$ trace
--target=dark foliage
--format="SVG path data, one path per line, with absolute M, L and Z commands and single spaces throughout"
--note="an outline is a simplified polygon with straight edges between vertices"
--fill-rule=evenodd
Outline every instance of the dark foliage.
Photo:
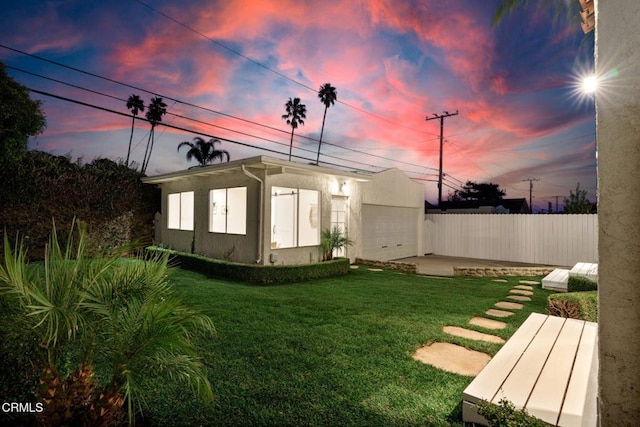
M 151 240 L 154 211 L 159 210 L 157 190 L 141 182 L 141 174 L 123 164 L 106 159 L 97 159 L 87 164 L 72 162 L 69 156 L 56 156 L 40 151 L 30 151 L 23 154 L 18 161 L 12 162 L 6 179 L 0 182 L 0 198 L 3 202 L 0 211 L 0 223 L 12 240 L 19 235 L 29 250 L 29 260 L 42 260 L 45 245 L 49 238 L 52 220 L 55 220 L 60 236 L 65 237 L 74 218 L 87 223 L 89 230 L 89 238 L 98 250 L 102 251 L 135 240 Z
M 545 427 L 548 425 L 545 422 L 530 415 L 523 408 L 522 410 L 516 409 L 512 403 L 505 399 L 501 399 L 498 404 L 480 403 L 478 413 L 487 419 L 490 427 Z
M 568 292 L 574 292 L 593 291 L 597 290 L 597 283 L 585 277 L 579 276 L 570 276 L 568 282 L 567 288 Z
M 468 182 L 463 186 L 461 190 L 456 190 L 453 194 L 449 196 L 449 201 L 462 201 L 467 200 L 488 201 L 501 200 L 506 194 L 505 190 L 500 189 L 498 184 L 491 183 L 478 183 L 470 181 L 466 181 Z
M 31 99 L 27 88 L 16 81 L 6 74 L 5 65 L 0 62 L 0 148 L 2 152 L 0 159 L 0 166 L 6 158 L 12 158 L 26 151 L 28 138 L 39 134 L 46 128 L 46 120 L 41 108 L 41 101 Z

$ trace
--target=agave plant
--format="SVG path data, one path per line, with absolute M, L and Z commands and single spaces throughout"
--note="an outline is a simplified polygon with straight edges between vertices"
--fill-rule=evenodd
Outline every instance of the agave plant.
M 44 367 L 36 393 L 45 408 L 37 417 L 42 425 L 112 425 L 126 405 L 130 424 L 144 403 L 144 389 L 149 386 L 149 373 L 167 373 L 170 377 L 186 381 L 198 396 L 210 401 L 213 396 L 206 372 L 193 344 L 193 336 L 200 331 L 214 333 L 212 320 L 191 310 L 180 302 L 167 282 L 167 256 L 159 255 L 138 259 L 123 259 L 118 252 L 98 258 L 86 257 L 85 227 L 78 225 L 78 239 L 71 234 L 64 248 L 60 245 L 54 225 L 50 243 L 46 251 L 44 265 L 30 266 L 26 261 L 26 249 L 20 244 L 12 249 L 5 234 L 4 241 L 4 259 L 0 266 L 0 300 L 15 321 L 33 330 L 38 338 Z M 68 376 L 61 373 L 61 355 L 71 356 L 76 367 Z M 101 372 L 110 372 L 109 380 L 101 384 L 96 381 L 94 368 L 99 365 Z

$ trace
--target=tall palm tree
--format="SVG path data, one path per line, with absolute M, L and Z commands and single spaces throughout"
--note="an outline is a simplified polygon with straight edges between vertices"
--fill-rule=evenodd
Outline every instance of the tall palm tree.
M 503 20 L 505 16 L 520 8 L 524 8 L 534 3 L 538 9 L 545 10 L 554 10 L 554 21 L 563 14 L 569 17 L 575 17 L 577 23 L 579 20 L 579 13 L 581 9 L 578 1 L 564 2 L 559 2 L 555 0 L 501 0 L 497 8 L 493 18 L 492 23 L 495 26 L 499 25 Z
M 135 120 L 139 112 L 143 112 L 145 107 L 142 99 L 136 94 L 132 94 L 128 99 L 126 105 L 127 109 L 131 111 L 132 115 L 132 122 L 130 138 L 127 155 L 126 162 L 126 166 L 129 167 L 129 162 L 132 140 L 134 129 Z
M 216 138 L 212 138 L 207 141 L 200 137 L 193 137 L 193 143 L 185 140 L 178 145 L 177 150 L 179 151 L 182 146 L 186 146 L 190 147 L 186 154 L 186 160 L 191 161 L 194 157 L 200 164 L 200 166 L 205 166 L 217 159 L 222 162 L 224 157 L 226 156 L 227 162 L 231 159 L 227 150 L 217 150 L 214 145 L 222 142 Z
M 327 110 L 330 106 L 334 104 L 337 99 L 337 91 L 330 83 L 326 83 L 321 86 L 318 92 L 318 96 L 325 107 L 319 143 L 316 164 L 320 163 L 319 162 L 319 158 L 322 139 L 326 116 Z
M 300 125 L 304 125 L 304 119 L 306 119 L 306 105 L 301 103 L 300 98 L 296 97 L 297 98 L 290 98 L 285 104 L 286 114 L 282 115 L 282 119 L 285 119 L 288 125 L 292 127 L 289 156 L 289 161 L 291 160 L 292 152 L 293 137 L 295 129 Z
M 198 396 L 210 401 L 213 396 L 204 365 L 196 353 L 193 341 L 194 333 L 200 330 L 212 334 L 214 328 L 210 318 L 192 311 L 179 301 L 167 280 L 167 256 L 122 260 L 123 251 L 98 257 L 87 254 L 87 241 L 84 227 L 79 227 L 80 233 L 77 239 L 70 234 L 66 245 L 60 245 L 54 228 L 43 265 L 33 266 L 26 261 L 26 249 L 21 245 L 12 248 L 5 233 L 4 242 L 4 257 L 0 263 L 0 301 L 3 311 L 19 327 L 38 338 L 39 358 L 30 361 L 43 369 L 35 394 L 43 406 L 43 411 L 35 415 L 41 426 L 82 425 L 102 426 L 113 425 L 122 407 L 128 408 L 130 426 L 148 391 L 150 375 L 163 372 L 170 377 L 185 381 Z M 99 384 L 94 378 L 96 370 L 109 374 L 104 384 Z M 68 366 L 76 368 L 68 374 Z
M 155 128 L 158 123 L 162 122 L 162 117 L 167 113 L 167 106 L 161 97 L 153 97 L 147 109 L 146 117 L 151 125 L 151 129 L 145 151 L 141 172 L 144 174 L 148 166 L 154 144 Z

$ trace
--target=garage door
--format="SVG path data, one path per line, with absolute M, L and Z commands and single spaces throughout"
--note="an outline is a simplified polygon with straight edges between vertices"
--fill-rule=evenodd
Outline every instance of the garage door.
M 377 260 L 390 260 L 417 255 L 418 229 L 418 221 L 419 209 L 415 208 L 392 207 L 365 204 L 362 208 L 363 252 L 363 258 Z

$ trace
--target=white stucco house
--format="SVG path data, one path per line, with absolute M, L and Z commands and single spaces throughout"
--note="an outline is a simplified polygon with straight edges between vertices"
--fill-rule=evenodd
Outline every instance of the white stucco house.
M 266 264 L 297 264 L 321 261 L 320 232 L 338 225 L 354 243 L 342 255 L 353 260 L 357 257 L 366 259 L 389 260 L 422 254 L 422 238 L 424 195 L 424 187 L 397 169 L 390 169 L 377 173 L 358 173 L 281 160 L 264 156 L 258 156 L 234 161 L 143 178 L 144 183 L 159 185 L 162 196 L 161 210 L 155 233 L 156 241 L 176 250 L 190 252 L 193 245 L 195 253 L 217 258 L 226 258 L 236 262 Z

